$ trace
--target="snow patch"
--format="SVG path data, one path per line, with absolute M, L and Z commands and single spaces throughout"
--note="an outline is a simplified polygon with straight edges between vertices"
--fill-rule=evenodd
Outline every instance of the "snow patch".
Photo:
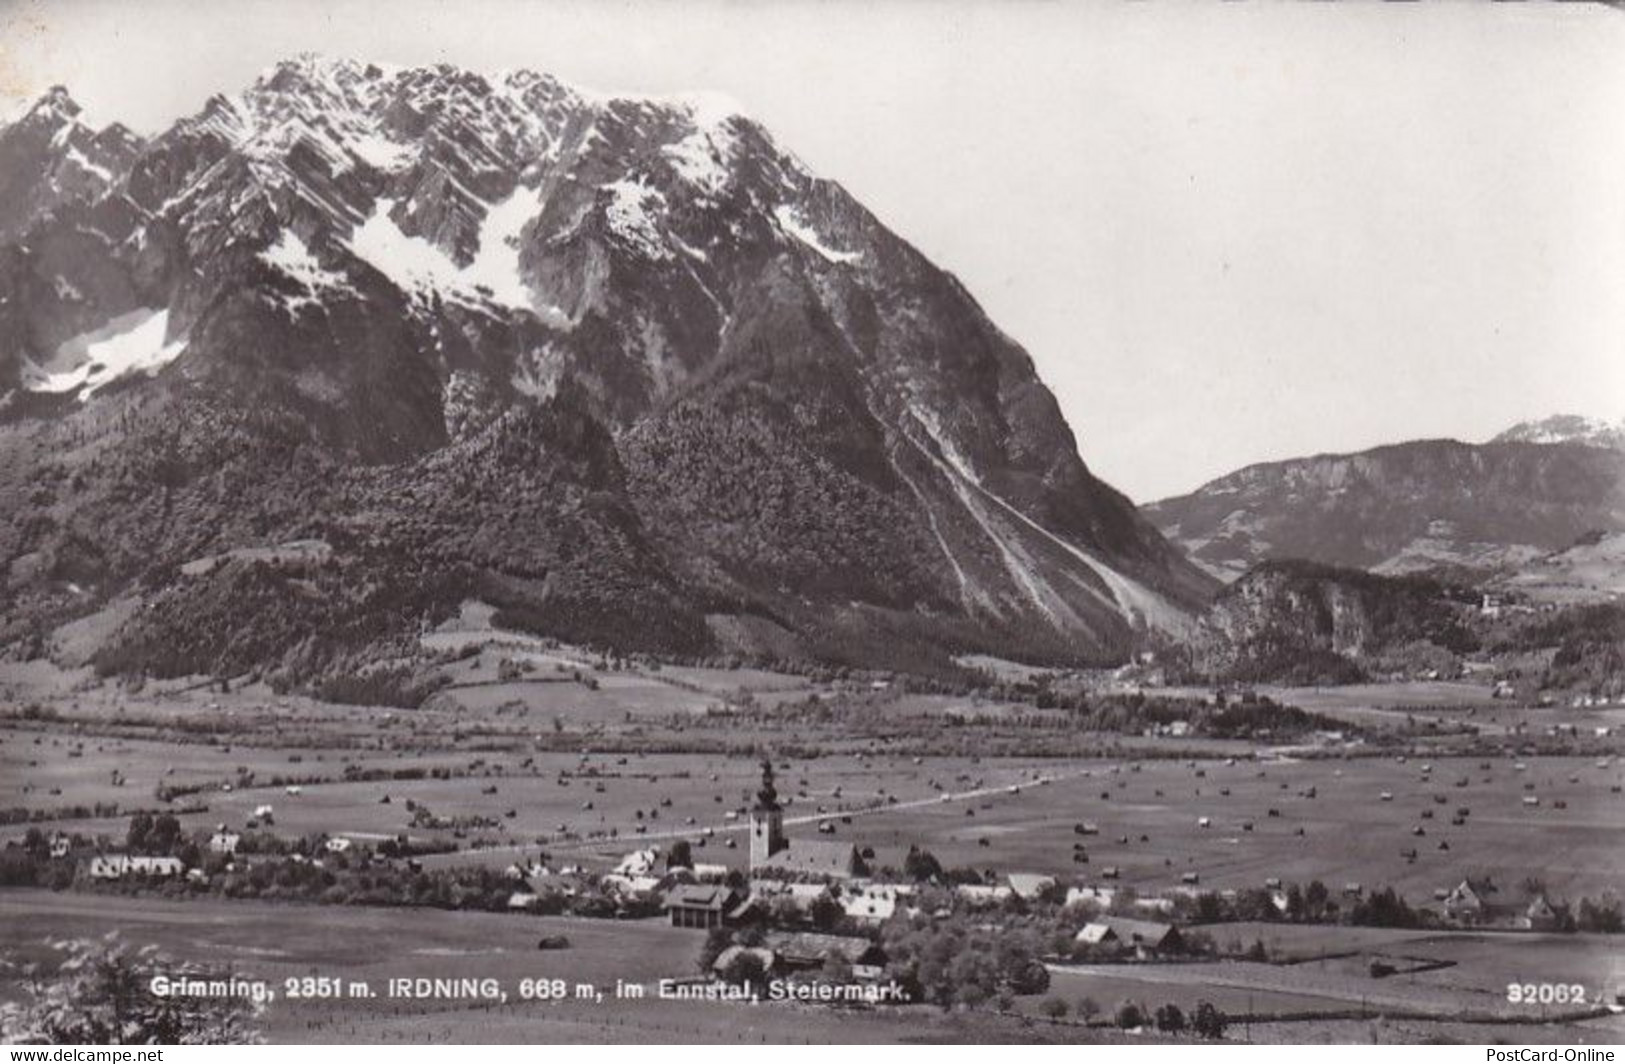
M 624 179 L 601 187 L 611 193 L 611 200 L 606 209 L 606 218 L 611 230 L 646 257 L 655 260 L 669 259 L 673 254 L 665 244 L 655 215 L 664 211 L 666 202 L 662 193 L 646 184 L 640 179 L 636 181 Z
M 489 290 L 493 299 L 506 306 L 527 309 L 533 307 L 533 298 L 523 282 L 520 267 L 520 240 L 524 226 L 541 212 L 540 192 L 519 185 L 507 199 L 488 208 L 480 230 L 478 249 L 474 259 L 463 272 L 464 278 L 473 284 Z
M 70 145 L 65 157 L 76 165 L 82 170 L 108 183 L 113 182 L 113 175 L 109 170 L 93 162 L 88 158 L 76 147 Z
M 660 149 L 681 178 L 710 195 L 716 195 L 726 187 L 730 177 L 729 161 L 731 156 L 718 149 L 712 138 L 701 131 Z
M 261 260 L 276 268 L 299 284 L 305 291 L 304 295 L 284 300 L 286 305 L 291 312 L 302 306 L 319 303 L 320 294 L 330 291 L 349 291 L 345 277 L 322 267 L 300 237 L 290 230 L 284 229 L 276 242 L 260 253 Z
M 802 220 L 795 208 L 788 205 L 779 205 L 774 212 L 775 218 L 783 231 L 811 249 L 828 261 L 835 264 L 849 264 L 859 261 L 862 257 L 860 253 L 842 251 L 830 247 L 824 243 L 816 231 Z
M 386 173 L 394 173 L 406 167 L 417 154 L 412 147 L 397 143 L 380 133 L 366 132 L 352 135 L 346 142 L 346 146 L 351 153 L 373 168 Z
M 715 196 L 725 189 L 730 179 L 738 139 L 732 124 L 740 116 L 737 106 L 725 97 L 710 95 L 695 95 L 683 99 L 679 105 L 688 113 L 694 132 L 661 150 L 679 176 L 708 195 Z
M 422 296 L 432 293 L 473 305 L 488 304 L 535 313 L 556 324 L 565 320 L 561 309 L 539 304 L 524 284 L 519 269 L 519 233 L 538 208 L 537 192 L 520 187 L 505 202 L 489 207 L 481 228 L 479 249 L 470 265 L 460 268 L 453 259 L 430 241 L 405 234 L 390 216 L 395 200 L 380 197 L 371 215 L 351 234 L 350 248 L 381 272 L 406 294 Z
M 151 376 L 177 357 L 185 347 L 184 337 L 166 343 L 169 310 L 140 309 L 121 316 L 99 329 L 76 337 L 60 345 L 46 365 L 40 366 L 24 360 L 24 387 L 35 392 L 63 393 L 81 389 L 79 400 L 84 401 L 106 384 L 130 374 L 139 372 Z

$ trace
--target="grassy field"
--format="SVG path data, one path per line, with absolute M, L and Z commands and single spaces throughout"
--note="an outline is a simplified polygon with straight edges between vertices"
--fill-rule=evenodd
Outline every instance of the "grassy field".
M 924 1006 L 863 1011 L 777 1004 L 750 1005 L 657 999 L 656 981 L 693 975 L 704 932 L 669 928 L 659 920 L 619 922 L 412 910 L 321 908 L 257 903 L 185 902 L 16 891 L 6 894 L 8 912 L 27 916 L 0 924 L 0 949 L 44 960 L 43 942 L 52 938 L 97 936 L 115 930 L 129 943 L 154 944 L 173 957 L 233 967 L 241 977 L 267 980 L 277 994 L 260 1019 L 272 1042 L 726 1042 L 999 1041 L 1028 1037 L 1019 1021 L 987 1016 L 946 1016 Z M 390 978 L 494 979 L 508 1000 L 417 1000 L 387 997 Z M 320 974 L 367 983 L 373 998 L 333 1001 L 288 1000 L 282 980 Z M 566 979 L 571 998 L 553 1003 L 520 1000 L 521 979 Z M 543 934 L 568 937 L 570 948 L 538 952 L 534 944 Z M 1039 1036 L 1098 1041 L 1103 1034 L 1080 1031 L 1038 1032 Z M 642 1000 L 616 997 L 617 982 L 647 988 Z M 580 984 L 590 984 L 604 999 L 575 997 Z M 9 975 L 0 978 L 0 994 L 17 993 Z
M 1535 876 L 1559 899 L 1617 886 L 1625 864 L 1617 839 L 1625 798 L 1609 790 L 1625 776 L 1625 763 L 1583 758 L 1475 758 L 1133 762 L 838 756 L 790 763 L 779 779 L 794 829 L 809 834 L 824 820 L 833 837 L 875 849 L 878 863 L 897 865 L 910 844 L 930 849 L 945 865 L 1062 874 L 1093 882 L 1109 865 L 1120 869 L 1122 883 L 1144 890 L 1170 888 L 1194 871 L 1204 889 L 1260 886 L 1269 878 L 1305 882 L 1318 877 L 1332 887 L 1393 885 L 1417 904 L 1468 875 L 1491 875 L 1508 890 Z M 464 832 L 461 843 L 574 852 L 620 853 L 638 840 L 705 839 L 705 860 L 738 864 L 742 853 L 725 845 L 740 834 L 759 771 L 753 759 L 676 754 L 584 755 L 319 754 L 270 748 L 169 748 L 157 742 L 83 739 L 19 730 L 5 733 L 0 755 L 7 804 L 57 806 L 116 800 L 130 806 L 152 806 L 155 783 L 229 781 L 242 766 L 268 780 L 273 773 L 340 776 L 348 763 L 375 769 L 450 767 L 469 774 L 450 779 L 308 783 L 297 796 L 267 784 L 204 792 L 207 811 L 182 817 L 187 827 L 242 826 L 260 805 L 272 805 L 278 832 L 451 837 L 451 832 L 413 829 L 407 799 L 445 817 L 492 818 L 497 828 Z M 67 827 L 119 832 L 117 820 Z M 1099 834 L 1080 838 L 1073 827 L 1086 820 Z M 1089 863 L 1074 863 L 1074 843 L 1086 845 Z M 1459 827 L 1451 822 L 1461 807 L 1471 811 Z
M 1036 1021 L 1038 998 L 1017 999 L 1019 1017 L 949 1014 L 924 1006 L 860 1010 L 659 1000 L 657 980 L 691 975 L 704 933 L 670 928 L 657 920 L 621 922 L 414 910 L 322 908 L 252 902 L 188 901 L 14 891 L 5 896 L 11 918 L 0 926 L 0 949 L 19 960 L 49 960 L 48 940 L 116 933 L 132 944 L 155 944 L 171 957 L 230 968 L 241 978 L 265 980 L 276 994 L 259 1019 L 268 1040 L 330 1042 L 721 1042 L 1078 1041 L 1150 1037 Z M 1582 1025 L 1473 1027 L 1458 1023 L 1382 1020 L 1383 1011 L 1485 1007 L 1484 995 L 1471 994 L 1467 953 L 1486 949 L 1486 973 L 1518 955 L 1479 938 L 1341 930 L 1340 947 L 1353 945 L 1430 956 L 1456 952 L 1462 966 L 1428 974 L 1457 980 L 1431 985 L 1420 975 L 1376 982 L 1352 972 L 1227 962 L 1217 964 L 1113 966 L 1053 970 L 1049 994 L 1074 1005 L 1087 997 L 1109 1013 L 1124 999 L 1152 1007 L 1172 1001 L 1191 1013 L 1198 1001 L 1209 1000 L 1233 1016 L 1321 1012 L 1365 1005 L 1373 1018 L 1363 1022 L 1237 1023 L 1230 1035 L 1268 1041 L 1366 1040 L 1374 1037 L 1590 1043 L 1618 1042 L 1618 1018 Z M 492 979 L 507 1000 L 427 1000 L 389 996 L 391 978 Z M 343 981 L 345 998 L 331 1001 L 290 1000 L 284 979 L 328 975 Z M 519 1000 L 524 979 L 566 979 L 569 999 L 550 1003 Z M 1546 959 L 1597 959 L 1608 947 L 1569 940 Z M 534 942 L 545 934 L 567 937 L 568 949 L 537 951 Z M 648 994 L 641 999 L 617 996 L 616 984 L 640 984 Z M 10 975 L 0 978 L 0 999 L 19 993 Z M 357 997 L 350 984 L 364 981 L 372 997 Z
M 1507 984 L 1517 982 L 1581 984 L 1591 1004 L 1611 1002 L 1622 968 L 1613 943 L 1603 936 L 1483 935 L 1372 931 L 1368 929 L 1329 928 L 1326 945 L 1332 949 L 1320 958 L 1285 964 L 1223 961 L 1217 963 L 1065 966 L 1052 969 L 1052 990 L 1071 1000 L 1085 992 L 1106 1007 L 1129 999 L 1152 1006 L 1170 1000 L 1188 1011 L 1199 1000 L 1209 1000 L 1229 1013 L 1263 1015 L 1355 1009 L 1368 1015 L 1420 1013 L 1443 1019 L 1463 1017 L 1524 1021 L 1538 1020 L 1565 1011 L 1556 1007 L 1508 1001 Z M 1378 958 L 1401 968 L 1398 974 L 1373 979 L 1367 966 Z

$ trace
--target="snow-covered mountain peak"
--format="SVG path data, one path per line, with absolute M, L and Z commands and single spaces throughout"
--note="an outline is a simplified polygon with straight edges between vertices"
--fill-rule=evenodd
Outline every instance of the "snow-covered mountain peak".
M 1497 435 L 1490 441 L 1496 443 L 1517 442 L 1539 444 L 1575 444 L 1611 448 L 1625 449 L 1625 420 L 1611 423 L 1603 419 L 1576 415 L 1557 415 L 1546 418 L 1519 423 Z

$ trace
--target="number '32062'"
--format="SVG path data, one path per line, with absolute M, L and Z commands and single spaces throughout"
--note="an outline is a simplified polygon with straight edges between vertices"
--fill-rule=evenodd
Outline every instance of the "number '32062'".
M 1587 996 L 1585 987 L 1580 984 L 1544 983 L 1509 983 L 1507 987 L 1507 1001 L 1513 1004 L 1580 1004 L 1586 1001 Z

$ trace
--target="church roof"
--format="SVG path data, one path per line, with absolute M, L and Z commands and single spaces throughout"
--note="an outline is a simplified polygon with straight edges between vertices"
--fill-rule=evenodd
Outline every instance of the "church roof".
M 861 865 L 861 859 L 854 845 L 848 842 L 796 839 L 787 841 L 786 847 L 772 854 L 760 862 L 757 867 L 781 869 L 788 872 L 840 876 L 851 876 Z

